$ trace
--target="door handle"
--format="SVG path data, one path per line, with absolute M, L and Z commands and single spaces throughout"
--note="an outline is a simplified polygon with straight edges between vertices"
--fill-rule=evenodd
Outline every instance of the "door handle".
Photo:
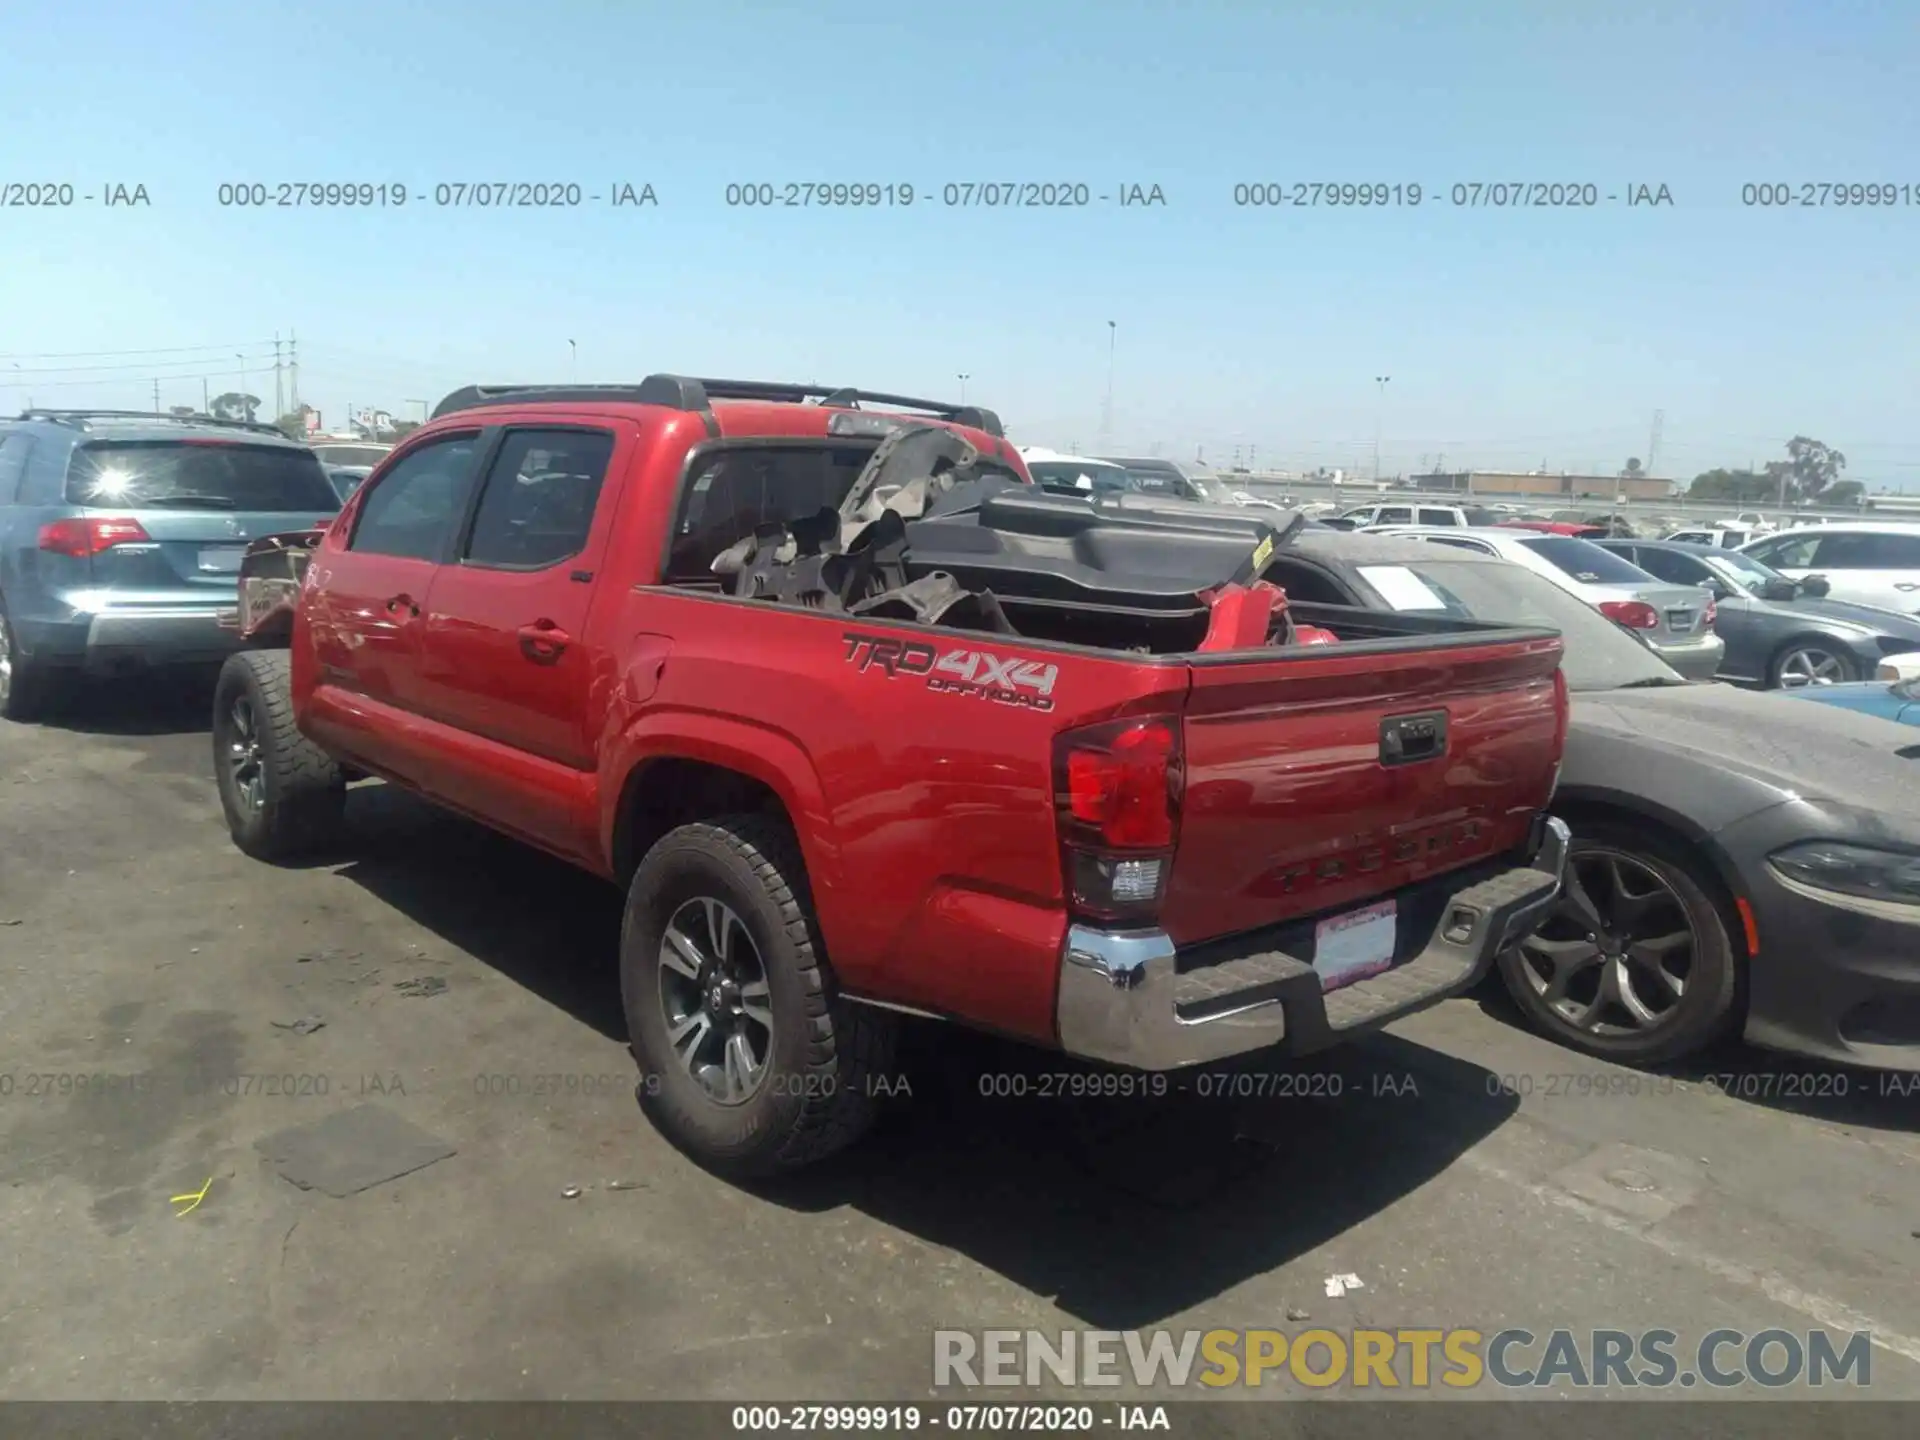
M 533 624 L 520 627 L 517 632 L 522 653 L 529 660 L 535 663 L 550 664 L 557 660 L 572 639 L 551 621 L 544 619 Z
M 404 610 L 409 618 L 417 618 L 419 614 L 418 604 L 410 596 L 403 593 L 389 598 L 385 603 L 386 610 L 390 613 L 397 613 Z

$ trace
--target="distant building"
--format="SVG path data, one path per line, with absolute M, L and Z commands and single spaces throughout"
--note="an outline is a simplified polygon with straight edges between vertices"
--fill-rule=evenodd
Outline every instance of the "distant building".
M 1483 471 L 1437 472 L 1410 476 L 1410 484 L 1416 489 L 1485 496 L 1531 496 L 1609 501 L 1616 497 L 1633 500 L 1664 500 L 1674 498 L 1682 488 L 1678 481 L 1648 476 L 1625 477 L 1619 476 Z

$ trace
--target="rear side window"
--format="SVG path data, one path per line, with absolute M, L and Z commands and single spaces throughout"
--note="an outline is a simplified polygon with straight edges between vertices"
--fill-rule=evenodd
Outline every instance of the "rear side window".
M 1520 543 L 1568 575 L 1584 583 L 1632 585 L 1642 583 L 1648 578 L 1647 573 L 1616 555 L 1588 541 L 1572 537 L 1539 537 L 1523 539 Z
M 1436 526 L 1456 526 L 1460 521 L 1453 510 L 1438 508 L 1422 508 L 1419 512 L 1419 523 L 1423 525 Z
M 76 449 L 68 468 L 65 496 L 68 503 L 87 507 L 203 509 L 231 511 L 332 513 L 340 508 L 338 499 L 319 461 L 306 449 L 210 439 L 88 443 Z
M 26 433 L 13 432 L 0 441 L 0 504 L 22 501 L 27 461 L 33 447 L 33 438 Z
M 579 553 L 585 546 L 614 445 L 613 435 L 603 431 L 559 430 L 515 430 L 508 433 L 488 473 L 465 556 L 471 564 L 520 569 L 545 569 Z
M 1413 522 L 1413 512 L 1411 507 L 1382 507 L 1379 512 L 1377 523 L 1382 525 L 1395 524 L 1409 524 Z
M 667 569 L 667 581 L 712 581 L 712 560 L 762 525 L 784 524 L 827 508 L 837 508 L 874 452 L 871 446 L 820 446 L 745 445 L 714 450 L 697 459 L 676 520 Z
M 364 499 L 349 547 L 352 551 L 428 560 L 439 559 L 463 518 L 474 477 L 476 434 L 467 434 L 431 443 L 411 452 L 383 474 Z
M 1660 579 L 1672 583 L 1702 585 L 1713 577 L 1707 566 L 1697 558 L 1680 552 L 1644 548 L 1634 551 L 1634 559 L 1640 568 Z
M 1920 570 L 1920 534 L 1912 535 L 1861 533 L 1842 533 L 1821 536 L 1812 564 L 1819 568 L 1864 570 L 1873 569 Z

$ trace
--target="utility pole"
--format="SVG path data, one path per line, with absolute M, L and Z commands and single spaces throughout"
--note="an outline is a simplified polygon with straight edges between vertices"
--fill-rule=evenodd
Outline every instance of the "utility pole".
M 274 377 L 275 391 L 275 408 L 274 413 L 276 423 L 285 412 L 284 405 L 284 394 L 282 386 L 282 362 L 281 341 L 276 331 L 275 343 Z
M 1377 486 L 1380 479 L 1380 445 L 1384 408 L 1384 393 L 1386 385 L 1392 377 L 1385 375 L 1375 376 L 1378 389 L 1378 403 L 1376 411 L 1376 424 L 1374 440 L 1373 467 L 1373 479 Z
M 210 403 L 207 377 L 203 377 L 203 402 L 202 415 L 210 414 Z
M 159 414 L 161 410 L 159 388 L 160 381 L 156 378 L 153 382 L 153 410 L 155 414 Z
M 577 380 L 577 348 L 574 340 L 569 339 L 568 343 L 570 351 L 570 383 Z
M 1101 429 L 1101 448 L 1109 451 L 1112 447 L 1113 393 L 1115 348 L 1117 343 L 1117 323 L 1109 319 L 1109 360 Z
M 1257 446 L 1249 446 L 1249 455 L 1248 466 L 1250 474 L 1258 473 L 1257 460 Z
M 290 402 L 291 409 L 297 413 L 300 409 L 300 403 L 298 387 L 297 338 L 290 330 L 289 335 L 289 368 Z
M 970 373 L 959 373 L 957 377 L 960 387 L 960 401 L 963 406 L 966 400 L 966 386 L 970 377 Z

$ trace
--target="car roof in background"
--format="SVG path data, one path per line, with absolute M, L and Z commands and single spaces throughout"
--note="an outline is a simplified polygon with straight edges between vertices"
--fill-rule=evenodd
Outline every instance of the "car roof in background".
M 1030 463 L 1055 464 L 1076 464 L 1094 468 L 1120 470 L 1126 468 L 1113 461 L 1061 452 L 1040 446 L 1018 446 L 1016 448 L 1022 459 Z
M 1484 553 L 1451 546 L 1437 546 L 1421 538 L 1342 531 L 1328 526 L 1302 530 L 1295 535 L 1290 547 L 1312 558 L 1325 558 L 1354 565 L 1432 563 L 1439 560 L 1486 564 L 1509 563 Z M 1440 536 L 1460 535 L 1469 527 L 1433 527 L 1419 533 Z
M 233 443 L 308 449 L 303 443 L 288 438 L 281 430 L 263 423 L 226 422 L 207 416 L 179 417 L 145 414 L 78 411 L 35 411 L 0 420 L 0 433 L 30 427 L 70 437 L 78 444 L 92 440 L 145 441 L 222 439 Z

